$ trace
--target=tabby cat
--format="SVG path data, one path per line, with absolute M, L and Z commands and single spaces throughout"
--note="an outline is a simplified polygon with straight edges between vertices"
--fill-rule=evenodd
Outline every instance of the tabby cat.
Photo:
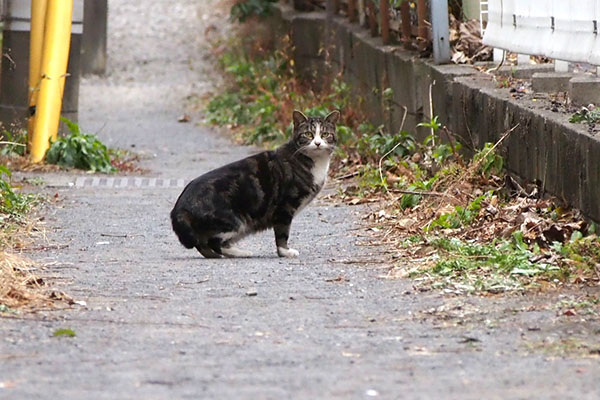
M 195 248 L 206 258 L 231 257 L 250 257 L 253 253 L 233 247 L 236 242 L 250 234 L 270 228 L 274 229 L 277 254 L 281 257 L 298 257 L 298 251 L 287 246 L 291 221 L 320 191 L 326 180 L 331 155 L 337 143 L 336 124 L 341 113 L 334 111 L 325 117 L 308 117 L 299 111 L 293 111 L 293 134 L 290 140 L 275 150 L 260 153 L 211 171 L 195 179 L 186 186 L 177 201 L 171 213 L 172 226 L 180 241 L 187 248 Z

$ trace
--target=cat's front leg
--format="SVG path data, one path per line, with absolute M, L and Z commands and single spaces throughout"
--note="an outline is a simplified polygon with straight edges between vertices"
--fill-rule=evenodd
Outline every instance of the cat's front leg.
M 278 256 L 283 257 L 298 257 L 299 253 L 296 249 L 288 248 L 288 243 L 289 233 L 291 222 L 291 218 L 289 218 L 289 223 L 288 221 L 280 223 L 274 225 L 274 230 L 276 242 Z

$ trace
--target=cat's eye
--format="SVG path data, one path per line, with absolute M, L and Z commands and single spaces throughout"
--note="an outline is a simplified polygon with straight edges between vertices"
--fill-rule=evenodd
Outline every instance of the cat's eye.
M 313 139 L 314 135 L 312 132 L 307 131 L 307 133 L 306 131 L 303 135 L 308 138 L 311 139 Z
M 321 135 L 322 138 L 325 139 L 329 137 L 330 136 L 332 135 L 328 132 L 323 132 Z

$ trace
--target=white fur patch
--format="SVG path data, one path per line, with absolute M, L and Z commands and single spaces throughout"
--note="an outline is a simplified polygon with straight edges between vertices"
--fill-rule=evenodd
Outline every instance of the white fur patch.
M 327 178 L 329 165 L 330 163 L 330 159 L 329 155 L 322 154 L 322 156 L 313 158 L 314 165 L 311 170 L 314 180 L 315 184 L 321 187 L 323 186 Z
M 299 252 L 297 250 L 290 248 L 277 247 L 277 252 L 280 257 L 283 257 L 294 258 L 299 256 Z
M 252 256 L 252 252 L 244 250 L 234 247 L 230 247 L 226 248 L 222 248 L 221 250 L 222 254 L 226 257 L 233 258 L 245 258 L 250 257 Z
M 216 235 L 216 237 L 220 238 L 221 240 L 226 241 L 230 240 L 231 242 L 235 242 L 241 239 L 247 235 L 248 234 L 247 229 L 248 227 L 244 224 L 242 224 L 239 230 L 235 231 L 228 232 L 224 232 Z

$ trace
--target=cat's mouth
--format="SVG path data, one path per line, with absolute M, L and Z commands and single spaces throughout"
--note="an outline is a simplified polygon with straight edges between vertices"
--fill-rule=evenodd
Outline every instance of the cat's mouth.
M 317 156 L 330 155 L 333 151 L 333 146 L 325 145 L 324 144 L 319 146 L 311 145 L 307 146 L 302 149 L 302 152 L 308 156 L 315 157 L 313 156 Z

